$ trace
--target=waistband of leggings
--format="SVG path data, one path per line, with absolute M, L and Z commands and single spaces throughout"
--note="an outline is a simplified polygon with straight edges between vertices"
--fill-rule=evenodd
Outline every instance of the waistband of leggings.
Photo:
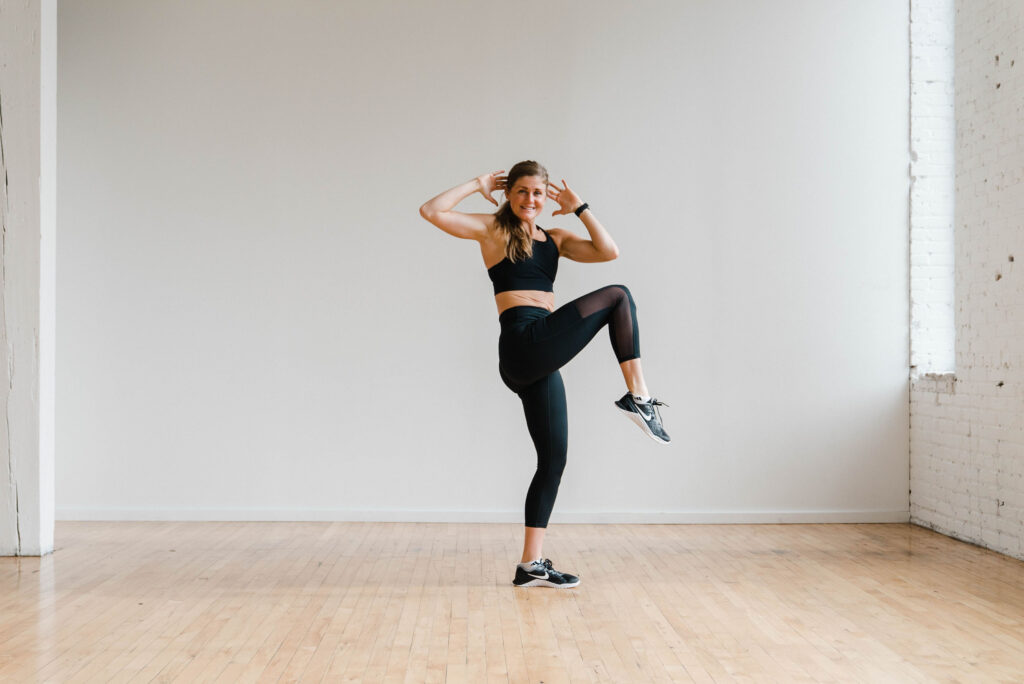
M 499 315 L 499 322 L 503 325 L 521 321 L 533 320 L 547 316 L 551 314 L 549 310 L 541 307 L 527 306 L 516 306 L 505 310 Z

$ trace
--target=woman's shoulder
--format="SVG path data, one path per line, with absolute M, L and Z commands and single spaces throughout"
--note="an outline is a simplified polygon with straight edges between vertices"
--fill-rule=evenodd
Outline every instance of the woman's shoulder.
M 483 246 L 485 244 L 503 250 L 507 240 L 506 234 L 500 227 L 495 213 L 477 214 L 484 227 L 480 241 Z
M 494 213 L 475 213 L 477 214 L 469 214 L 482 225 L 484 237 L 488 240 L 492 240 L 495 236 L 499 234 L 496 217 Z
M 564 229 L 556 227 L 543 229 L 553 241 L 556 247 L 561 251 L 563 242 L 567 236 L 573 236 L 570 232 Z
M 501 260 L 504 256 L 507 243 L 507 236 L 498 228 L 494 214 L 482 215 L 490 218 L 483 233 L 480 243 L 481 250 L 487 263 L 497 262 Z

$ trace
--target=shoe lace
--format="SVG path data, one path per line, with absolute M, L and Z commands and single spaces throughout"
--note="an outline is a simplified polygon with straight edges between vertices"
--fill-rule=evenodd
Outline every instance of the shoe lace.
M 649 402 L 645 404 L 651 406 L 652 410 L 658 421 L 660 424 L 662 422 L 660 414 L 660 409 L 657 407 L 664 406 L 670 406 L 670 405 L 657 399 L 652 397 Z

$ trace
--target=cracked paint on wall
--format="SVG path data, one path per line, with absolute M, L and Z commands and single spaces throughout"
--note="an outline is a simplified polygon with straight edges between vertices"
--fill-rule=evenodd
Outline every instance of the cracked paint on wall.
M 43 164 L 44 150 L 56 148 L 48 138 L 49 104 L 44 107 L 44 98 L 53 95 L 42 84 L 56 85 L 55 70 L 47 71 L 42 42 L 55 52 L 55 4 L 50 0 L 0 1 L 0 173 L 4 179 L 0 191 L 0 349 L 5 356 L 0 367 L 6 376 L 0 399 L 4 415 L 0 425 L 0 541 L 0 555 L 34 555 L 52 550 L 52 529 L 42 535 L 41 510 L 44 501 L 52 507 L 51 487 L 45 485 L 40 473 L 52 471 L 52 455 L 47 462 L 40 459 L 40 325 L 43 240 L 53 241 L 43 230 L 44 192 L 52 192 L 51 166 Z M 52 26 L 44 25 L 45 17 L 52 17 Z M 47 209 L 47 219 L 55 218 Z

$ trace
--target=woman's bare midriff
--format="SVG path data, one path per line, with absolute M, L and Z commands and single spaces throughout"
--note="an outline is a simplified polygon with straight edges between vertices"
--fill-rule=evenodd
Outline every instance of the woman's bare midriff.
M 495 297 L 499 315 L 507 309 L 517 306 L 530 306 L 542 308 L 552 311 L 554 310 L 554 293 L 552 292 L 529 290 L 511 290 L 498 293 Z
M 495 299 L 499 315 L 507 309 L 517 306 L 532 306 L 554 311 L 554 292 L 534 290 L 510 290 L 495 294 Z M 489 263 L 493 265 L 501 261 L 505 255 L 506 244 L 503 236 L 498 236 L 493 231 L 493 220 L 490 228 L 494 237 L 480 244 L 485 266 Z M 542 232 L 536 231 L 534 238 L 544 237 L 538 241 L 543 242 L 550 238 Z

